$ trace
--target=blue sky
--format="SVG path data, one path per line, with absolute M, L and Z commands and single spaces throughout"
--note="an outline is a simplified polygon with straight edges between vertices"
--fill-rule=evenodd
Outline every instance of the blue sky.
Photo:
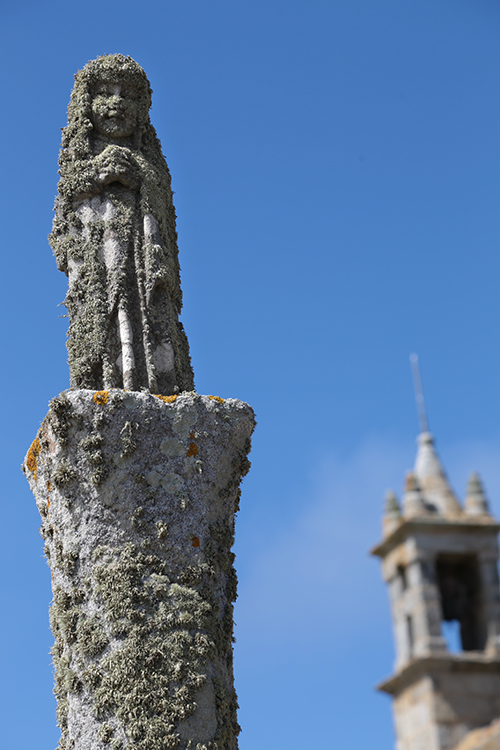
M 495 512 L 500 516 L 500 345 L 500 223 L 500 7 L 495 0 L 167 0 L 87 2 L 20 1 L 0 9 L 3 116 L 0 121 L 3 285 L 0 299 L 3 359 L 2 504 L 4 531 L 0 554 L 4 615 L 0 620 L 2 737 L 8 750 L 52 750 L 57 743 L 49 652 L 50 575 L 42 557 L 36 508 L 19 466 L 52 397 L 68 386 L 63 309 L 66 279 L 57 271 L 47 242 L 57 181 L 57 155 L 74 73 L 90 59 L 113 51 L 131 55 L 145 68 L 154 89 L 152 116 L 171 170 L 177 211 L 184 305 L 183 319 L 190 341 L 198 392 L 248 400 L 256 410 L 258 422 L 237 528 L 236 682 L 240 701 L 241 750 L 315 747 L 383 750 L 394 743 L 389 701 L 372 687 L 391 672 L 393 654 L 388 606 L 377 563 L 366 552 L 379 538 L 382 500 L 387 486 L 400 491 L 405 471 L 413 464 L 417 426 L 408 357 L 413 350 L 419 353 L 430 424 L 453 485 L 461 497 L 469 471 L 481 471 Z

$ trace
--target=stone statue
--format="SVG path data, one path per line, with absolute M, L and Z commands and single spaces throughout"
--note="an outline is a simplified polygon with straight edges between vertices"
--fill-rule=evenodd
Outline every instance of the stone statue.
M 151 102 L 151 89 L 144 71 L 132 58 L 116 54 L 100 57 L 88 63 L 75 77 L 75 84 L 68 110 L 68 124 L 63 133 L 60 160 L 60 177 L 51 242 L 59 269 L 69 277 L 68 292 L 65 300 L 70 322 L 68 341 L 71 388 L 95 389 L 120 388 L 170 395 L 194 389 L 187 337 L 178 318 L 182 304 L 175 219 L 170 174 L 148 114 Z
M 60 181 L 51 243 L 60 269 L 68 275 L 69 355 L 72 387 L 54 399 L 23 464 L 41 515 L 44 549 L 51 571 L 53 597 L 50 618 L 54 638 L 53 657 L 58 723 L 62 732 L 57 750 L 238 750 L 237 702 L 233 674 L 233 607 L 237 584 L 232 548 L 241 477 L 249 470 L 248 454 L 255 421 L 252 408 L 240 401 L 195 393 L 187 340 L 178 318 L 181 300 L 174 211 L 169 172 L 148 117 L 151 92 L 145 73 L 131 58 L 112 54 L 88 63 L 76 76 L 60 160 Z

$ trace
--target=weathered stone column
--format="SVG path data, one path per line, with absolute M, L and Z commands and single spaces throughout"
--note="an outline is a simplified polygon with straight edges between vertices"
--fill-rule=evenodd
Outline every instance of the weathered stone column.
M 55 636 L 54 657 L 58 719 L 62 732 L 60 750 L 167 750 L 235 750 L 237 746 L 236 696 L 233 685 L 232 658 L 233 605 L 237 589 L 231 549 L 241 478 L 250 467 L 247 459 L 254 422 L 253 409 L 240 401 L 188 393 L 164 397 L 116 389 L 107 391 L 71 390 L 54 399 L 23 465 L 42 516 L 42 534 L 53 580 L 52 627 Z

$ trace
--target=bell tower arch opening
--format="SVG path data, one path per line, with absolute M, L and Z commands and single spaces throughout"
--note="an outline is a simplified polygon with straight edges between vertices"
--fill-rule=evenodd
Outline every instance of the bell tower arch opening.
M 447 623 L 456 622 L 460 641 L 460 648 L 464 651 L 484 651 L 487 638 L 487 631 L 482 604 L 482 591 L 478 558 L 477 554 L 464 554 L 442 553 L 437 556 L 436 563 L 436 573 L 440 596 L 443 621 Z

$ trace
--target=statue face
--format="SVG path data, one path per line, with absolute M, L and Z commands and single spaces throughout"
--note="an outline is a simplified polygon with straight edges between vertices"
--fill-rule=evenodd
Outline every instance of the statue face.
M 97 131 L 104 136 L 116 139 L 131 137 L 137 126 L 139 117 L 139 91 L 129 85 L 118 83 L 102 82 L 93 89 L 91 109 L 92 113 L 92 121 Z

